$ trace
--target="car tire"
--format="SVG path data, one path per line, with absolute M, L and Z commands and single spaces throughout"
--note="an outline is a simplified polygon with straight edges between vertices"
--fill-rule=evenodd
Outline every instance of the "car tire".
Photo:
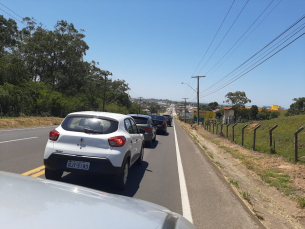
M 117 176 L 115 181 L 116 185 L 117 188 L 121 190 L 123 190 L 127 187 L 126 186 L 128 180 L 129 166 L 129 160 L 127 159 L 124 164 L 122 168 L 122 169 L 121 173 Z
M 140 155 L 136 162 L 136 165 L 140 166 L 142 164 L 144 156 L 144 147 L 142 147 L 141 150 Z
M 152 138 L 151 140 L 146 142 L 147 147 L 151 148 L 152 144 Z
M 46 168 L 45 169 L 45 175 L 46 179 L 53 180 L 57 180 L 57 181 L 61 179 L 63 172 L 62 170 L 62 172 L 56 171 Z

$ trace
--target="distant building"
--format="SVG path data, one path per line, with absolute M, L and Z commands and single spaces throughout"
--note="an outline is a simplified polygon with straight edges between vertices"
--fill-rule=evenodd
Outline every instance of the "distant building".
M 190 111 L 191 113 L 196 110 L 197 112 L 197 107 L 190 107 L 189 109 L 189 113 Z
M 223 110 L 224 108 L 223 124 L 229 124 L 234 122 L 234 109 L 231 107 L 224 107 Z

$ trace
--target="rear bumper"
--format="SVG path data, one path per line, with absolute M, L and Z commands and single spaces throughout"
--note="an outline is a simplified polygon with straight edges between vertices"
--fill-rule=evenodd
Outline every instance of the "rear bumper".
M 150 141 L 153 139 L 153 133 L 145 133 L 144 136 L 144 140 L 149 142 Z
M 166 129 L 166 127 L 164 126 L 157 126 L 157 131 L 165 131 Z
M 118 175 L 120 171 L 120 169 L 122 168 L 113 166 L 109 159 L 107 158 L 90 157 L 75 155 L 70 155 L 53 153 L 47 158 L 49 159 L 44 159 L 44 164 L 46 168 L 53 170 L 60 171 L 64 171 L 84 174 L 99 175 Z M 81 161 L 85 162 L 89 162 L 90 164 L 89 170 L 83 170 L 77 169 L 67 168 L 67 164 L 68 160 Z

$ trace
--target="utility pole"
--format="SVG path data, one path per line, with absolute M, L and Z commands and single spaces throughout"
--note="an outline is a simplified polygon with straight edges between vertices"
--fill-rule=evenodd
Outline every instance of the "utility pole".
M 139 110 L 138 115 L 140 113 L 141 107 L 141 98 L 142 98 L 144 97 L 139 97 L 140 99 Z
M 197 125 L 199 125 L 199 118 L 200 120 L 199 116 L 200 118 L 199 109 L 199 79 L 202 77 L 206 77 L 204 76 L 194 76 L 190 78 L 197 78 Z
M 103 112 L 105 112 L 105 103 L 106 89 L 106 85 L 107 77 L 108 75 L 112 75 L 112 73 L 107 72 L 104 76 L 105 80 L 104 83 L 104 93 L 103 98 L 104 96 L 103 101 Z
M 186 122 L 186 99 L 189 99 L 187 98 L 181 98 L 185 100 L 185 111 L 184 109 L 185 113 L 184 118 L 184 122 Z

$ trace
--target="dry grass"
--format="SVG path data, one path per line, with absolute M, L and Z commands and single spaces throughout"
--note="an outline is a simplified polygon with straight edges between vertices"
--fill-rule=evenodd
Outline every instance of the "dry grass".
M 55 125 L 59 125 L 62 121 L 63 120 L 62 118 L 50 117 L 23 117 L 21 118 L 4 118 L 0 119 L 0 129 L 16 128 L 29 127 L 44 126 Z

